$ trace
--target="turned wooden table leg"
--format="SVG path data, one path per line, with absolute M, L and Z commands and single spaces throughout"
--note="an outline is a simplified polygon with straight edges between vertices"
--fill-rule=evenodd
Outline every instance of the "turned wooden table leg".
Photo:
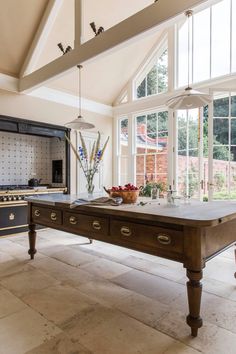
M 188 276 L 189 280 L 187 283 L 188 300 L 189 306 L 189 314 L 186 319 L 187 323 L 191 328 L 191 336 L 196 337 L 198 333 L 198 329 L 203 326 L 202 325 L 202 319 L 200 316 L 201 299 L 202 289 L 202 285 L 200 281 L 202 278 L 202 271 L 195 271 L 187 270 L 187 278 Z
M 34 224 L 29 224 L 29 230 L 28 234 L 29 240 L 29 247 L 30 247 L 28 251 L 28 255 L 29 254 L 31 259 L 34 259 L 34 255 L 35 255 L 37 251 L 35 247 L 36 241 L 36 225 Z

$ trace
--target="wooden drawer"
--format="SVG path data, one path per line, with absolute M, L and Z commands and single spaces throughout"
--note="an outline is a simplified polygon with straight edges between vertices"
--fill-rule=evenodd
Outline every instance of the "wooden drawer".
M 38 224 L 42 223 L 42 224 L 46 223 L 47 224 L 56 224 L 61 225 L 62 223 L 62 212 L 59 210 L 58 210 L 47 208 L 33 206 L 32 209 L 32 221 Z
M 150 226 L 128 222 L 123 222 L 119 220 L 111 220 L 111 238 L 118 240 L 121 240 L 127 243 L 133 243 L 139 245 L 140 251 L 143 245 L 145 249 L 149 248 L 156 249 L 161 249 L 173 252 L 183 254 L 183 232 L 175 230 L 156 226 Z
M 64 226 L 68 228 L 73 232 L 73 231 L 82 235 L 87 236 L 101 235 L 105 237 L 108 236 L 109 230 L 109 220 L 106 218 L 99 217 L 95 216 L 89 216 L 87 215 L 70 212 L 65 212 L 64 214 L 64 218 L 63 222 Z

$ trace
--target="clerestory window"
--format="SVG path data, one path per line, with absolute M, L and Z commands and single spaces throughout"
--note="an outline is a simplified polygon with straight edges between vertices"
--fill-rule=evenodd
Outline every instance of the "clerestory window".
M 236 72 L 236 0 L 221 0 L 215 4 L 193 15 L 191 22 L 190 45 L 190 82 L 197 83 Z M 177 30 L 177 87 L 187 86 L 188 74 L 186 69 L 188 64 L 188 24 L 186 20 L 176 26 Z

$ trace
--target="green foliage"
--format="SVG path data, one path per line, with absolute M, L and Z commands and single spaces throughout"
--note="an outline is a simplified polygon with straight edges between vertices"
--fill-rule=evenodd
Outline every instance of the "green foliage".
M 151 197 L 152 191 L 152 190 L 154 187 L 160 190 L 160 192 L 162 192 L 166 190 L 166 186 L 164 182 L 148 182 L 145 186 L 141 186 L 140 189 L 140 196 L 149 197 Z
M 223 187 L 225 184 L 226 179 L 223 173 L 221 172 L 214 175 L 214 182 L 216 186 L 217 191 L 220 191 Z

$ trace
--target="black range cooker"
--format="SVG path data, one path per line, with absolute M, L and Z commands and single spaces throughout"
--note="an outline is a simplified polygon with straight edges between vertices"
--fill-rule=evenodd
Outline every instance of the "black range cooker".
M 0 236 L 22 232 L 28 230 L 28 219 L 27 221 L 28 209 L 27 202 L 25 201 L 25 197 L 37 194 L 54 193 L 65 193 L 67 189 L 65 188 L 48 188 L 42 189 L 35 187 L 31 187 L 27 185 L 0 185 Z

